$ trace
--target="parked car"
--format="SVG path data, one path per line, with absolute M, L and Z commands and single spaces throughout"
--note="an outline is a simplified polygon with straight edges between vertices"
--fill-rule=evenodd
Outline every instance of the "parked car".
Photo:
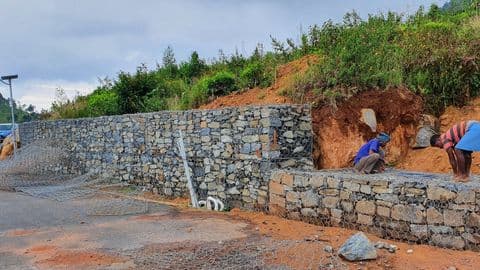
M 0 124 L 0 143 L 2 143 L 4 139 L 12 133 L 12 124 L 10 123 L 4 123 Z M 18 126 L 16 123 L 15 125 L 15 129 L 17 132 L 18 128 Z

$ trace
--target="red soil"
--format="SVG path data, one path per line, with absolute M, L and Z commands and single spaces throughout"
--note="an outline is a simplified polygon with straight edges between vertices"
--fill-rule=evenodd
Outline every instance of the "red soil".
M 125 262 L 127 260 L 123 258 L 97 252 L 79 251 L 72 251 L 62 250 L 57 252 L 51 257 L 47 259 L 38 262 L 37 265 L 40 269 L 75 269 L 92 267 L 107 266 L 111 266 L 112 264 Z
M 311 262 L 328 262 L 328 258 L 329 254 L 323 251 L 324 245 L 330 245 L 336 250 L 352 235 L 357 232 L 352 230 L 334 227 L 326 227 L 318 226 L 298 221 L 290 220 L 257 212 L 245 212 L 234 208 L 228 215 L 242 218 L 250 222 L 258 229 L 261 234 L 277 239 L 295 239 L 300 240 L 293 246 L 290 245 L 278 251 L 274 258 L 269 258 L 271 262 L 280 263 L 285 264 L 293 269 L 307 269 Z M 427 270 L 446 269 L 452 265 L 458 269 L 480 269 L 480 257 L 479 253 L 471 251 L 459 251 L 444 249 L 436 247 L 424 245 L 411 245 L 406 243 L 393 241 L 384 240 L 369 234 L 365 234 L 372 242 L 381 241 L 391 244 L 397 245 L 398 249 L 396 253 L 389 253 L 385 250 L 378 250 L 379 259 L 360 263 L 349 263 L 342 260 L 350 269 L 423 269 Z M 407 253 L 407 249 L 412 249 L 414 253 Z
M 274 104 L 292 103 L 291 99 L 280 94 L 283 89 L 291 84 L 296 74 L 303 73 L 307 70 L 309 66 L 317 62 L 318 58 L 314 55 L 309 55 L 279 67 L 277 71 L 277 77 L 275 83 L 270 87 L 264 89 L 260 88 L 255 88 L 230 94 L 230 95 L 219 97 L 210 103 L 200 106 L 200 109 L 211 109 L 223 107 L 229 107 L 253 105 Z

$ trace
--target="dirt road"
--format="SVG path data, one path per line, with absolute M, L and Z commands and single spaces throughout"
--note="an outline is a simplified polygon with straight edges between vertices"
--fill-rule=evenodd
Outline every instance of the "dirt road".
M 398 242 L 399 250 L 394 255 L 380 250 L 378 260 L 361 263 L 347 263 L 334 254 L 324 251 L 325 246 L 330 245 L 336 250 L 344 240 L 355 232 L 350 230 L 317 226 L 258 213 L 253 213 L 235 210 L 225 213 L 197 211 L 158 204 L 148 204 L 148 214 L 141 213 L 135 204 L 125 204 L 125 198 L 106 194 L 96 194 L 90 197 L 60 202 L 28 196 L 21 193 L 0 192 L 0 269 L 190 269 L 447 269 L 450 265 L 460 269 L 480 269 L 480 253 L 468 251 L 454 251 L 425 246 L 414 246 Z M 369 234 L 371 241 L 380 240 Z M 412 254 L 407 253 L 406 249 L 414 249 Z

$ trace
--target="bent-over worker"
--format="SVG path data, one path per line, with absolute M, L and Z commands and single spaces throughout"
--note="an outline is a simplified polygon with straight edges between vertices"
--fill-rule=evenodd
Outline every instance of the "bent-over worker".
M 441 135 L 433 135 L 430 140 L 431 146 L 442 148 L 447 152 L 454 175 L 455 180 L 462 182 L 467 182 L 469 177 L 472 160 L 472 156 L 471 155 L 473 151 L 480 151 L 480 122 L 473 120 L 460 122 L 454 125 L 451 128 Z
M 372 139 L 363 145 L 359 150 L 354 160 L 354 166 L 357 172 L 368 174 L 380 172 L 383 172 L 385 163 L 384 159 L 386 154 L 382 148 L 390 141 L 390 136 L 385 133 L 380 133 L 376 138 Z

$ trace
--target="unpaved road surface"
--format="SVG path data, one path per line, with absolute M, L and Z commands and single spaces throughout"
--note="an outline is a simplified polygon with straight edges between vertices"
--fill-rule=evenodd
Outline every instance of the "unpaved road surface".
M 22 193 L 0 192 L 0 269 L 202 269 L 447 269 L 450 265 L 460 269 L 480 269 L 480 253 L 468 251 L 455 251 L 426 246 L 418 246 L 388 241 L 397 244 L 399 249 L 395 255 L 381 250 L 377 260 L 359 263 L 347 263 L 334 254 L 325 251 L 323 247 L 330 245 L 336 250 L 355 231 L 337 228 L 328 228 L 280 218 L 263 214 L 236 210 L 226 213 L 198 211 L 151 203 L 146 206 L 142 200 L 135 201 L 111 194 L 97 193 L 88 197 L 59 201 L 29 196 Z M 377 237 L 368 235 L 372 241 L 378 241 Z M 414 253 L 406 253 L 407 249 L 413 249 Z

